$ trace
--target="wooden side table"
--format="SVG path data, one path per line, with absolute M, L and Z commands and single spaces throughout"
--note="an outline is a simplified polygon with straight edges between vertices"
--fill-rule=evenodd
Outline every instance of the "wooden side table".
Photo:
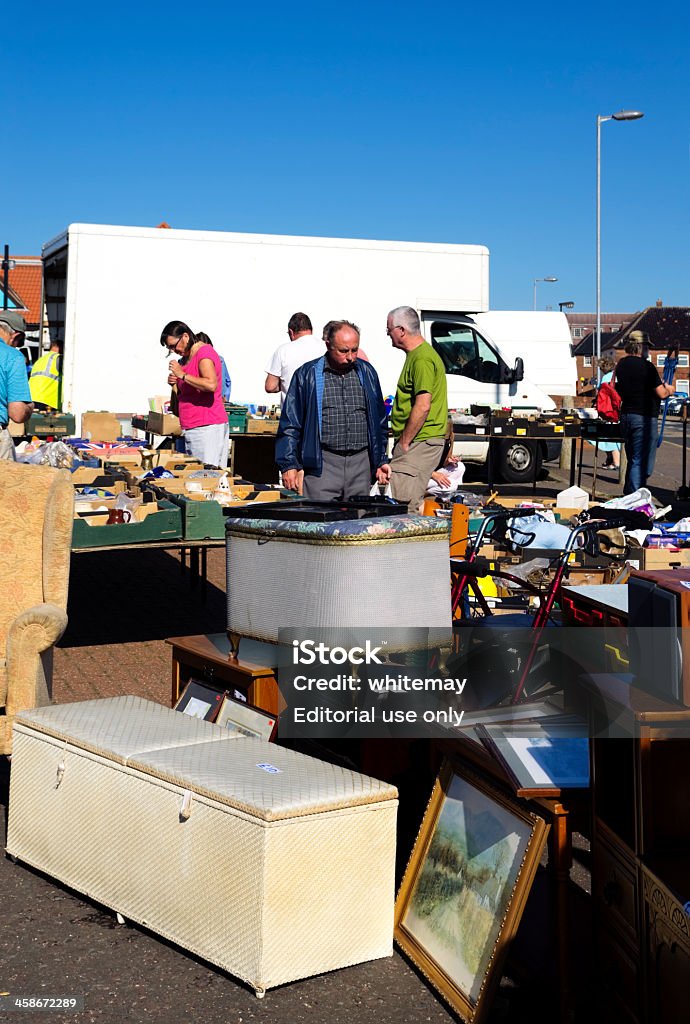
M 230 656 L 230 645 L 225 633 L 170 638 L 165 641 L 172 646 L 172 679 L 171 704 L 175 704 L 190 678 L 197 678 L 220 691 L 237 689 L 245 695 L 249 703 L 277 717 L 286 706 L 279 691 L 277 679 L 277 650 L 275 646 L 247 639 L 242 640 L 240 651 L 241 658 L 235 659 Z

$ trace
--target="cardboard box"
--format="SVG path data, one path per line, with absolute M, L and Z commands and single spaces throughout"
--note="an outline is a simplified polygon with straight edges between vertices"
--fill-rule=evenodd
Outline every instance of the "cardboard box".
M 182 453 L 163 449 L 159 449 L 154 452 L 154 465 L 162 467 L 172 472 L 203 469 L 203 464 L 198 458 Z
M 249 434 L 277 434 L 279 421 L 275 419 L 257 419 L 247 418 L 246 431 Z
M 690 566 L 690 549 L 684 548 L 676 551 L 665 548 L 642 548 L 633 550 L 626 560 L 632 567 L 644 570 L 672 569 L 681 566 Z
M 108 487 L 117 480 L 121 480 L 126 484 L 126 479 L 124 474 L 107 474 L 103 472 L 102 467 L 94 468 L 83 466 L 78 466 L 72 473 L 72 483 L 76 486 L 92 485 L 95 486 Z
M 165 395 L 157 395 L 151 396 L 148 400 L 149 411 L 161 413 L 170 408 L 171 395 L 170 392 Z
M 121 436 L 121 424 L 115 415 L 109 412 L 87 412 L 82 415 L 81 424 L 81 437 L 97 442 L 114 442 Z
M 75 500 L 81 500 L 80 489 L 84 487 L 91 487 L 103 489 L 111 492 L 115 494 L 123 493 L 129 488 L 126 479 L 112 477 L 101 474 L 91 481 L 73 482 L 75 489 Z M 87 500 L 94 500 L 92 496 Z
M 566 585 L 570 587 L 611 584 L 612 580 L 612 573 L 610 569 L 601 568 L 596 570 L 583 568 L 569 567 L 567 571 L 568 572 Z
M 169 436 L 178 436 L 182 433 L 179 418 L 170 414 L 154 411 L 149 413 L 147 421 L 147 431 L 154 433 Z

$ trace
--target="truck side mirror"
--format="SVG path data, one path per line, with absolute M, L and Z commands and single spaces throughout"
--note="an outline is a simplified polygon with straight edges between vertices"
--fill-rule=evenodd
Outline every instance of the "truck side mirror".
M 520 357 L 516 357 L 515 364 L 512 377 L 512 381 L 517 382 L 522 381 L 524 377 L 524 360 Z

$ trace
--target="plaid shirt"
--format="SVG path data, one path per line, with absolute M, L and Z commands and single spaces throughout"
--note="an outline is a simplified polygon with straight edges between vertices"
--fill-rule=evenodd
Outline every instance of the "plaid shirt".
M 365 393 L 354 366 L 346 373 L 338 373 L 332 370 L 326 361 L 324 376 L 324 383 L 321 442 L 324 447 L 336 451 L 357 451 L 368 447 L 368 434 Z

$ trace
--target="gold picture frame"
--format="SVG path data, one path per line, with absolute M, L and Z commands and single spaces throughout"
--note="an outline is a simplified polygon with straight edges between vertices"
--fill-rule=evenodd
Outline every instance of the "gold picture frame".
M 550 828 L 546 822 L 459 762 L 446 758 L 434 786 L 395 904 L 395 940 L 455 1011 L 469 1024 L 479 1024 L 487 1010 L 491 991 L 501 978 L 501 967 L 520 920 Z

